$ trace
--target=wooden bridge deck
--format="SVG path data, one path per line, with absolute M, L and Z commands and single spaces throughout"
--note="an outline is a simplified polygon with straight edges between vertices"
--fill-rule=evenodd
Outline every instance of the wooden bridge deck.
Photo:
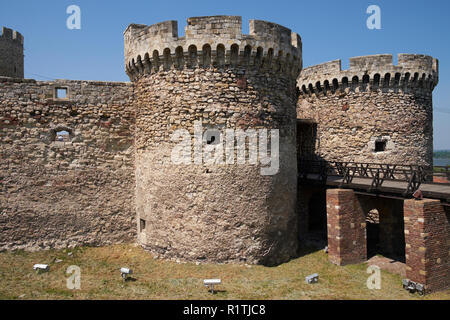
M 357 190 L 362 190 L 368 192 L 394 194 L 403 195 L 408 186 L 408 182 L 404 181 L 385 180 L 382 185 L 376 190 L 371 190 L 372 179 L 368 178 L 354 177 L 351 183 L 347 184 L 343 184 L 343 176 L 328 176 L 327 178 L 326 185 L 333 186 L 345 186 L 345 187 Z M 422 183 L 419 188 L 422 192 L 425 198 L 439 199 L 450 203 L 450 185 L 446 184 L 428 183 Z M 320 181 L 321 179 L 319 174 L 307 174 L 305 179 L 312 181 Z

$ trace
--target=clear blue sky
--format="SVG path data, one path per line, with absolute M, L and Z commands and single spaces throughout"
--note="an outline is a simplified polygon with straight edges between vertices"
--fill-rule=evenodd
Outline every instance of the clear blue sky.
M 261 0 L 229 0 L 225 1 L 203 0 L 142 1 L 64 0 L 16 0 L 12 1 L 0 0 L 0 26 L 6 26 L 20 31 L 25 36 L 25 77 L 46 80 L 50 78 L 121 81 L 129 81 L 124 71 L 123 44 L 123 32 L 130 23 L 151 24 L 167 20 L 179 20 L 179 34 L 183 35 L 187 17 L 209 15 L 240 15 L 243 19 L 243 31 L 248 33 L 248 19 L 260 19 L 278 23 L 290 28 L 302 36 L 304 67 L 336 59 L 342 59 L 344 68 L 348 66 L 348 57 L 382 53 L 393 53 L 395 62 L 397 53 L 416 53 L 432 55 L 440 60 L 440 82 L 434 92 L 434 149 L 450 149 L 450 29 L 450 0 L 383 1 L 347 0 L 343 1 Z M 373 3 L 381 7 L 382 30 L 369 30 L 366 26 L 366 8 Z M 66 8 L 73 3 L 81 8 L 81 30 L 70 30 L 66 28 Z

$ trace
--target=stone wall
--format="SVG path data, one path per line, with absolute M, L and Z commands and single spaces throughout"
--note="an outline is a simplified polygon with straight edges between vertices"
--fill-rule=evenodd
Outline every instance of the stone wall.
M 304 69 L 301 73 L 297 83 L 300 93 L 297 109 L 298 118 L 317 122 L 317 136 L 315 148 L 318 157 L 326 160 L 407 164 L 432 165 L 433 130 L 432 125 L 432 91 L 438 80 L 438 61 L 428 56 L 404 54 L 398 56 L 398 66 L 392 65 L 392 55 L 380 55 L 350 58 L 350 70 L 341 70 L 341 60 L 334 61 Z
M 119 83 L 60 80 L 53 82 L 6 78 L 0 78 L 0 249 L 44 249 L 78 245 L 101 245 L 134 239 L 136 232 L 134 198 L 134 112 L 132 108 L 132 86 L 128 83 Z M 68 133 L 62 141 L 57 141 L 61 130 Z M 56 93 L 57 88 L 66 91 L 66 99 Z
M 24 61 L 23 36 L 19 32 L 3 27 L 0 36 L 0 76 L 20 78 L 24 78 Z
M 253 22 L 252 36 L 241 35 L 240 17 L 189 18 L 185 39 L 177 38 L 173 22 L 149 26 L 130 26 L 125 33 L 127 72 L 134 81 L 136 111 L 136 198 L 137 214 L 140 225 L 138 240 L 146 248 L 162 257 L 197 261 L 242 262 L 272 265 L 286 261 L 296 254 L 297 240 L 296 193 L 297 189 L 296 144 L 295 80 L 300 68 L 301 53 L 298 36 L 286 28 L 266 22 Z M 223 147 L 225 129 L 279 129 L 280 137 L 279 171 L 274 175 L 261 175 L 261 164 L 214 163 L 196 162 L 190 156 L 191 164 L 173 164 L 170 154 L 179 140 L 171 141 L 171 134 L 179 128 L 191 134 L 195 133 L 195 121 L 201 121 L 204 128 L 220 131 L 219 140 Z M 138 58 L 150 54 L 156 49 L 157 53 L 168 52 L 162 56 L 156 54 L 152 60 Z M 284 49 L 297 56 L 291 59 Z M 195 49 L 189 44 L 191 39 L 195 39 Z M 179 50 L 175 49 L 183 41 L 187 42 Z M 278 50 L 282 52 L 280 56 L 270 55 Z M 226 31 L 214 33 L 217 28 Z M 208 144 L 202 141 L 202 149 Z M 180 55 L 171 56 L 174 51 Z

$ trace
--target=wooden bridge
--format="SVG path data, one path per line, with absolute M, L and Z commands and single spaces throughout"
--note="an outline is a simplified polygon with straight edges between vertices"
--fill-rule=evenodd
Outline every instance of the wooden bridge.
M 450 183 L 433 183 L 433 172 L 423 166 L 411 165 L 368 163 L 344 162 L 317 160 L 300 160 L 298 164 L 299 182 L 305 184 L 320 184 L 342 188 L 350 188 L 359 193 L 364 193 L 394 198 L 410 198 L 418 190 L 422 191 L 423 197 L 441 200 L 443 205 L 450 206 Z M 450 171 L 446 168 L 444 172 L 448 176 Z

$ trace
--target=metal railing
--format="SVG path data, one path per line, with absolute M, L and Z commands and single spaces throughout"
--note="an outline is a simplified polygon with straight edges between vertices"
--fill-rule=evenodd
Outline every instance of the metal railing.
M 342 177 L 341 186 L 349 185 L 353 182 L 354 178 L 366 178 L 371 180 L 370 190 L 379 190 L 385 181 L 398 181 L 407 182 L 407 186 L 404 194 L 409 195 L 417 191 L 422 183 L 428 181 L 430 173 L 425 167 L 416 165 L 385 164 L 375 163 L 342 162 L 336 161 L 311 160 L 299 160 L 298 165 L 299 179 L 308 179 L 308 174 L 314 174 L 318 175 L 318 180 L 326 183 L 328 176 L 338 176 Z

